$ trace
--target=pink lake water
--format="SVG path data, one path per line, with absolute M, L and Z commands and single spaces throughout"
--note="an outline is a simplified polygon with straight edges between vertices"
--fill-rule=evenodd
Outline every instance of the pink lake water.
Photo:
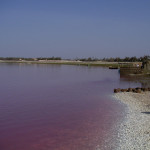
M 122 118 L 124 109 L 123 105 L 112 98 L 114 88 L 120 87 L 138 86 L 138 84 L 120 80 L 120 76 L 117 70 L 110 70 L 106 68 L 97 67 L 77 66 L 33 64 L 4 64 L 0 64 L 0 150 L 90 150 L 107 149 L 105 150 L 113 149 L 112 143 L 108 142 L 117 130 L 113 128 L 117 121 Z

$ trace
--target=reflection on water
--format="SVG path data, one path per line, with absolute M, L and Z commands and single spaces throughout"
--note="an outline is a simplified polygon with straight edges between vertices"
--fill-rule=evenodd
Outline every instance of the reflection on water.
M 113 133 L 113 127 L 117 120 L 123 116 L 123 106 L 110 98 L 113 93 L 113 89 L 117 87 L 129 87 L 130 83 L 129 81 L 121 81 L 118 71 L 105 68 L 96 67 L 74 66 L 55 65 L 33 64 L 0 64 L 0 78 L 1 82 L 0 87 L 0 149 L 5 150 L 61 150 L 94 150 L 98 147 L 108 150 L 112 148 L 112 143 L 108 140 Z M 132 83 L 132 86 L 138 86 L 138 83 Z
M 146 76 L 138 75 L 139 74 L 135 75 L 132 75 L 120 74 L 120 81 L 122 82 L 126 81 L 124 82 L 129 82 L 130 84 L 137 83 L 139 84 L 139 87 L 146 88 L 146 87 L 150 87 L 150 77 Z

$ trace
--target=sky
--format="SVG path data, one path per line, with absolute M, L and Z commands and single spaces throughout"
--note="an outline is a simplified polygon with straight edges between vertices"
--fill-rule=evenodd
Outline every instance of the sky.
M 77 58 L 81 58 L 94 57 L 98 58 L 121 57 L 130 57 L 134 56 L 138 57 L 146 55 L 150 55 L 150 0 L 0 0 L 0 57 L 48 57 Z

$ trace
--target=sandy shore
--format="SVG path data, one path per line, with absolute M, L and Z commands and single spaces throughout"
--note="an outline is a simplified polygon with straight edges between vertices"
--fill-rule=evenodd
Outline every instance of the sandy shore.
M 117 150 L 150 150 L 150 92 L 137 93 L 127 92 L 125 93 L 120 93 L 114 94 L 114 97 L 122 102 L 127 106 L 126 111 L 126 115 L 124 120 L 119 127 L 119 131 L 117 139 L 118 139 L 117 144 Z

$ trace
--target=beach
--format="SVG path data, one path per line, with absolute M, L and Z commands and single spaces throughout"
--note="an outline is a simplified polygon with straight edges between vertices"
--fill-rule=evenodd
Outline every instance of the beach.
M 116 143 L 117 147 L 116 149 L 119 150 L 136 150 L 134 149 L 141 150 L 149 150 L 150 148 L 150 92 L 135 93 L 129 92 L 121 92 L 123 93 L 118 93 L 114 94 L 114 97 L 118 100 L 122 102 L 126 106 L 126 110 L 125 117 L 123 121 L 119 126 L 119 130 L 118 132 L 117 139 L 118 139 Z

